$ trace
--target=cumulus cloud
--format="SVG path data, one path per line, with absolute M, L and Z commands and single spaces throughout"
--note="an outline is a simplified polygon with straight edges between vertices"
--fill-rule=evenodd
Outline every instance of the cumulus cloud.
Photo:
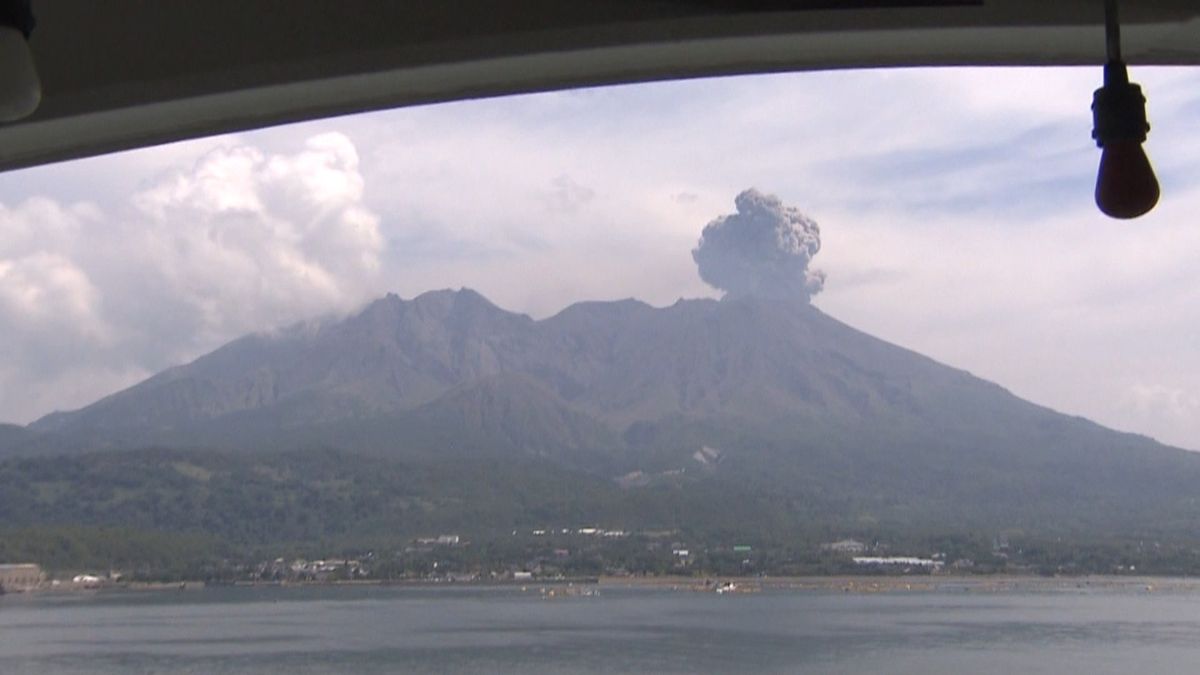
M 750 295 L 799 298 L 807 301 L 823 288 L 825 273 L 809 268 L 811 260 L 820 250 L 820 233 L 817 223 L 793 207 L 783 205 L 777 197 L 761 193 L 752 188 L 744 191 L 735 198 L 736 213 L 719 217 L 705 227 L 698 245 L 691 253 L 705 282 L 734 296 Z
M 3 336 L 5 373 L 13 373 L 18 369 L 26 371 L 28 379 L 40 379 L 50 370 L 78 365 L 76 355 L 111 343 L 114 332 L 105 317 L 102 295 L 80 260 L 81 256 L 88 248 L 79 241 L 83 233 L 91 230 L 100 214 L 89 205 L 65 207 L 45 198 L 32 198 L 13 208 L 0 205 L 0 332 Z M 0 406 L 6 400 L 27 401 L 31 383 L 0 375 Z
M 0 419 L 27 421 L 54 408 L 77 406 L 144 375 L 195 356 L 241 334 L 319 314 L 350 309 L 375 294 L 384 244 L 377 215 L 364 204 L 364 182 L 355 145 L 341 133 L 324 133 L 310 138 L 294 153 L 268 153 L 250 144 L 229 145 L 210 151 L 193 163 L 153 178 L 123 206 L 106 212 L 91 204 L 63 205 L 47 198 L 32 198 L 11 207 L 0 205 L 0 328 L 6 336 L 5 364 L 0 371 Z M 51 403 L 51 390 L 68 393 Z
M 60 334 L 64 332 L 101 336 L 107 332 L 99 314 L 98 292 L 85 273 L 70 260 L 57 253 L 36 252 L 16 259 L 0 260 L 0 312 L 7 315 L 24 317 L 24 329 L 52 330 Z
M 126 227 L 122 241 L 141 261 L 137 269 L 129 270 L 119 285 L 128 286 L 149 275 L 154 281 L 159 303 L 173 305 L 175 315 L 189 318 L 189 332 L 197 331 L 212 340 L 359 302 L 378 274 L 384 241 L 379 229 L 379 218 L 363 204 L 364 184 L 354 146 L 343 134 L 327 133 L 308 139 L 303 150 L 291 155 L 269 155 L 252 146 L 226 147 L 206 154 L 191 168 L 164 176 L 133 198 L 132 227 Z

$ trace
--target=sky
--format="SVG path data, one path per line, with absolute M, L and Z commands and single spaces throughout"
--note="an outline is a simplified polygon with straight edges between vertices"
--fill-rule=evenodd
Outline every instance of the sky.
M 821 247 L 810 263 L 825 279 L 812 304 L 854 327 L 991 380 L 1036 403 L 1186 448 L 1200 449 L 1200 69 L 1131 69 L 1147 93 L 1152 130 L 1147 145 L 1164 193 L 1158 209 L 1138 221 L 1110 221 L 1097 211 L 1091 198 L 1099 152 L 1090 139 L 1090 103 L 1100 69 L 1004 69 L 990 68 L 797 73 L 594 88 L 384 111 L 196 140 L 0 174 L 0 421 L 25 424 L 49 412 L 79 407 L 240 336 L 314 317 L 343 315 L 390 291 L 409 298 L 431 289 L 470 287 L 507 309 L 545 318 L 576 301 L 635 297 L 661 307 L 682 298 L 720 296 L 700 278 L 692 253 L 706 224 L 735 211 L 734 198 L 749 187 L 774 196 L 820 228 Z

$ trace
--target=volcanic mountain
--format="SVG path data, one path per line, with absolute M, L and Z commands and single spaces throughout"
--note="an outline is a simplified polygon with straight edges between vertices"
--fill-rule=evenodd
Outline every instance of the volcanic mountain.
M 51 414 L 11 437 L 9 452 L 156 446 L 219 448 L 240 451 L 326 447 L 411 462 L 473 459 L 535 461 L 617 482 L 628 489 L 715 484 L 776 496 L 796 512 L 815 514 L 842 511 L 926 522 L 1041 524 L 1052 513 L 1067 527 L 1189 523 L 1196 508 L 1192 496 L 1200 481 L 1200 456 L 1025 402 L 996 385 L 858 331 L 824 314 L 806 301 L 752 297 L 685 301 L 659 309 L 634 300 L 578 303 L 543 321 L 500 309 L 475 291 L 432 291 L 409 301 L 390 294 L 344 320 L 302 323 L 283 330 L 246 336 L 188 364 L 173 368 L 77 411 Z
M 191 434 L 257 429 L 271 435 L 341 424 L 396 420 L 396 426 L 446 426 L 448 435 L 478 432 L 514 442 L 513 450 L 581 446 L 594 439 L 599 453 L 653 442 L 666 429 L 733 428 L 771 434 L 878 435 L 894 438 L 920 438 L 934 446 L 965 433 L 977 443 L 987 436 L 1049 426 L 1089 427 L 1014 398 L 999 387 L 854 330 L 805 303 L 773 302 L 754 298 L 682 301 L 660 310 L 636 301 L 579 303 L 542 322 L 502 310 L 472 290 L 429 292 L 408 302 L 390 294 L 343 321 L 299 324 L 282 331 L 245 336 L 187 365 L 173 368 L 78 411 L 52 414 L 32 424 L 29 429 L 121 443 L 182 442 Z M 395 444 L 387 453 L 408 453 L 407 444 Z

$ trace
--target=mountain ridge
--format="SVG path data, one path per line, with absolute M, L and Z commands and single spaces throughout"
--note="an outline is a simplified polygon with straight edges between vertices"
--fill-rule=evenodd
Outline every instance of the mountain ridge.
M 406 301 L 390 293 L 340 321 L 296 323 L 281 330 L 244 336 L 184 365 L 173 367 L 78 410 L 52 413 L 31 423 L 22 433 L 85 430 L 93 433 L 123 427 L 161 430 L 291 404 L 299 408 L 281 419 L 281 425 L 416 410 L 469 383 L 516 372 L 550 390 L 567 407 L 622 427 L 670 415 L 707 416 L 733 412 L 744 417 L 793 418 L 798 414 L 875 418 L 910 414 L 918 418 L 941 412 L 941 408 L 922 404 L 922 399 L 954 391 L 940 406 L 953 405 L 955 417 L 976 423 L 995 411 L 961 406 L 962 395 L 982 396 L 1025 415 L 1061 414 L 1021 399 L 1001 386 L 849 327 L 804 302 L 790 305 L 744 297 L 734 300 L 683 300 L 659 309 L 633 299 L 576 303 L 542 320 L 503 310 L 472 289 L 430 291 Z
M 430 292 L 408 301 L 389 294 L 340 321 L 300 323 L 272 333 L 247 336 L 80 410 L 52 415 L 14 434 L 6 453 L 32 455 L 142 447 L 207 448 L 244 453 L 331 449 L 420 466 L 441 462 L 542 463 L 568 473 L 612 482 L 630 494 L 702 494 L 729 500 L 753 493 L 766 519 L 809 518 L 947 527 L 1102 527 L 1107 523 L 1154 532 L 1159 520 L 1180 533 L 1199 534 L 1200 508 L 1192 494 L 1200 482 L 1200 456 L 1025 401 L 1002 387 L 854 329 L 802 301 L 756 298 L 683 300 L 659 309 L 634 300 L 579 303 L 541 321 L 503 310 L 472 290 Z

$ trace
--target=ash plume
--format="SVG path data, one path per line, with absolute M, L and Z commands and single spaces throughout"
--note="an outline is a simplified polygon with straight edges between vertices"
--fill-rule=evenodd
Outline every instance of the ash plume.
M 823 272 L 809 268 L 811 260 L 820 251 L 820 232 L 817 223 L 793 207 L 783 205 L 777 197 L 761 193 L 752 188 L 744 191 L 735 198 L 736 213 L 722 216 L 712 221 L 703 229 L 701 239 L 692 254 L 704 282 L 735 297 L 748 295 L 799 298 L 807 302 L 822 289 L 825 279 Z

